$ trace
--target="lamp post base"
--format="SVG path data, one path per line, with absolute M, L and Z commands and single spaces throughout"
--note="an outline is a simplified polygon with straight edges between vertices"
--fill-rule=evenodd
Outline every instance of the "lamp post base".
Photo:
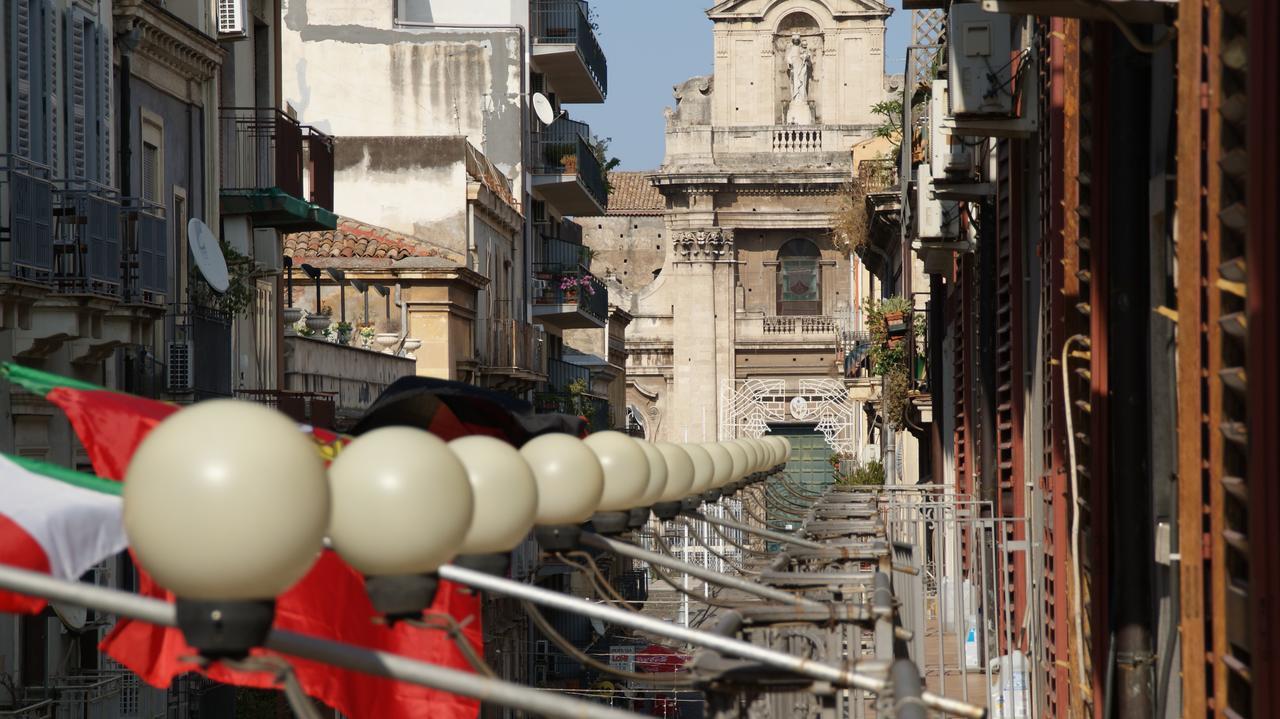
M 439 584 L 438 576 L 434 574 L 366 577 L 366 592 L 375 610 L 391 623 L 404 620 L 418 619 L 433 604 Z
M 632 508 L 629 513 L 628 522 L 629 529 L 638 529 L 644 526 L 650 517 L 651 511 L 650 507 Z
M 700 496 L 698 497 L 685 497 L 681 502 L 681 510 L 686 511 L 696 511 L 699 507 L 702 501 Z
M 682 506 L 680 501 L 671 501 L 669 502 L 658 502 L 653 505 L 652 510 L 653 514 L 660 520 L 672 520 L 680 513 Z
M 458 556 L 452 564 L 477 571 L 493 576 L 505 577 L 510 567 L 510 555 L 506 553 L 493 553 L 489 554 L 471 554 Z
M 553 552 L 564 552 L 579 548 L 579 541 L 582 534 L 582 528 L 577 525 L 548 525 L 534 527 L 534 534 L 538 543 L 544 551 Z
M 607 536 L 615 536 L 626 532 L 629 527 L 630 512 L 624 511 L 607 511 L 605 512 L 598 512 L 593 515 L 590 521 L 596 533 Z
M 178 598 L 176 602 L 177 623 L 188 643 L 203 657 L 211 660 L 224 659 L 241 659 L 247 656 L 250 649 L 263 645 L 271 630 L 275 608 L 275 600 L 221 600 L 203 601 Z

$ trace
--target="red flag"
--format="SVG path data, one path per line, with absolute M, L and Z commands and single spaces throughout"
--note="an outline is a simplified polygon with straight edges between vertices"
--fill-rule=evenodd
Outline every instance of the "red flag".
M 470 666 L 451 640 L 440 632 L 399 625 L 393 629 L 374 622 L 374 611 L 365 593 L 363 578 L 332 552 L 326 551 L 305 578 L 277 599 L 275 628 L 345 642 L 469 672 Z M 76 382 L 7 363 L 2 370 L 11 381 L 43 396 L 66 413 L 100 477 L 120 480 L 124 477 L 130 458 L 150 430 L 181 407 Z M 382 719 L 468 719 L 478 714 L 478 701 L 289 657 L 304 691 L 354 719 L 368 717 Z M 195 654 L 178 630 L 122 619 L 99 648 L 154 686 L 166 688 L 175 677 L 196 668 L 183 659 Z M 483 655 L 481 609 L 478 597 L 449 582 L 442 580 L 433 612 L 449 614 L 464 627 L 464 633 L 479 654 Z M 275 686 L 273 676 L 236 672 L 216 665 L 204 673 L 222 683 L 262 688 Z M 325 430 L 306 428 L 328 460 L 349 440 Z M 173 601 L 173 596 L 139 571 L 141 594 Z M 447 408 L 440 407 L 432 431 L 463 427 Z

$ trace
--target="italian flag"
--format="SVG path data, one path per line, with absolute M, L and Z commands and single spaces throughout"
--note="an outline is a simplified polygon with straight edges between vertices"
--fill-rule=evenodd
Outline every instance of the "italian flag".
M 0 563 L 52 575 L 57 578 L 74 581 L 98 563 L 124 550 L 127 542 L 122 522 L 122 503 L 119 483 L 29 459 L 0 454 Z M 0 591 L 0 612 L 37 613 L 46 605 L 44 600 Z
M 177 405 L 135 396 L 10 363 L 0 364 L 0 376 L 61 408 L 88 454 L 97 478 L 9 456 L 4 472 L 23 471 L 19 478 L 0 480 L 0 513 L 13 527 L 0 526 L 0 562 L 45 571 L 66 579 L 77 579 L 87 568 L 125 548 L 120 490 L 132 455 L 151 429 L 181 408 Z M 275 628 L 332 639 L 461 670 L 469 670 L 467 659 L 447 636 L 401 623 L 394 626 L 376 622 L 361 576 L 332 551 L 325 550 L 307 576 L 277 599 Z M 475 719 L 479 708 L 478 701 L 290 657 L 304 691 L 353 719 Z M 194 670 L 225 684 L 265 688 L 277 686 L 275 675 L 236 671 L 221 664 L 199 667 L 189 660 L 195 653 L 178 630 L 121 619 L 99 649 L 155 687 L 168 687 L 175 677 Z M 476 651 L 484 653 L 479 597 L 452 583 L 443 582 L 432 611 L 450 615 L 463 626 L 466 637 Z M 336 456 L 349 438 L 325 430 L 302 426 L 326 460 Z M 45 603 L 0 593 L 0 611 L 38 611 Z M 174 598 L 139 567 L 139 594 L 170 601 Z M 27 485 L 21 502 L 6 483 Z M 30 480 L 46 483 L 47 494 L 38 493 Z M 456 421 L 440 424 L 464 432 L 462 424 Z M 447 441 L 455 436 L 437 431 Z

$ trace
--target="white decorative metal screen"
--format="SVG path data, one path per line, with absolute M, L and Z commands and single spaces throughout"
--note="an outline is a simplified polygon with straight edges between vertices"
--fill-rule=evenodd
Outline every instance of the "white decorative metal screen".
M 753 379 L 723 382 L 721 391 L 720 439 L 764 436 L 770 423 L 814 423 L 834 452 L 851 453 L 856 450 L 855 418 L 858 408 L 848 397 L 848 390 L 840 380 L 829 378 L 807 378 L 790 381 L 779 379 Z

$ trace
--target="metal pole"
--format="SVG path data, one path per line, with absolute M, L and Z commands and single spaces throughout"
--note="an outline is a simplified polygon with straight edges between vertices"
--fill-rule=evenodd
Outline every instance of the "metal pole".
M 438 571 L 442 578 L 488 592 L 525 600 L 558 610 L 601 620 L 719 652 L 724 654 L 754 661 L 839 686 L 862 689 L 876 693 L 883 693 L 889 685 L 886 681 L 808 659 L 794 656 L 738 640 L 726 638 L 709 632 L 687 628 L 662 620 L 549 590 L 453 565 L 445 565 Z M 986 719 L 986 709 L 925 692 L 921 699 L 932 709 L 975 719 Z
M 520 710 L 569 719 L 608 717 L 615 719 L 638 719 L 638 715 L 594 703 L 585 702 L 509 683 L 410 659 L 394 654 L 274 629 L 263 646 L 280 653 L 327 664 L 349 670 L 418 685 Z M 167 602 L 90 584 L 56 579 L 48 575 L 0 565 L 0 585 L 8 590 L 166 627 L 176 627 L 176 607 Z
M 764 586 L 751 581 L 714 572 L 699 566 L 687 563 L 666 555 L 648 551 L 631 544 L 589 533 L 583 533 L 580 542 L 588 546 L 615 554 L 680 571 L 711 583 L 749 593 L 766 600 L 792 605 L 814 605 L 819 603 L 776 589 Z
M 822 549 L 825 545 L 819 542 L 805 539 L 788 534 L 761 528 L 757 528 L 725 518 L 711 518 L 696 512 L 685 512 L 686 516 L 690 517 L 758 536 L 773 541 L 811 549 Z
M 898 659 L 891 667 L 891 678 L 893 687 L 894 715 L 895 719 L 927 719 L 927 714 L 925 703 L 922 699 L 922 689 L 919 671 L 914 663 L 905 659 Z

